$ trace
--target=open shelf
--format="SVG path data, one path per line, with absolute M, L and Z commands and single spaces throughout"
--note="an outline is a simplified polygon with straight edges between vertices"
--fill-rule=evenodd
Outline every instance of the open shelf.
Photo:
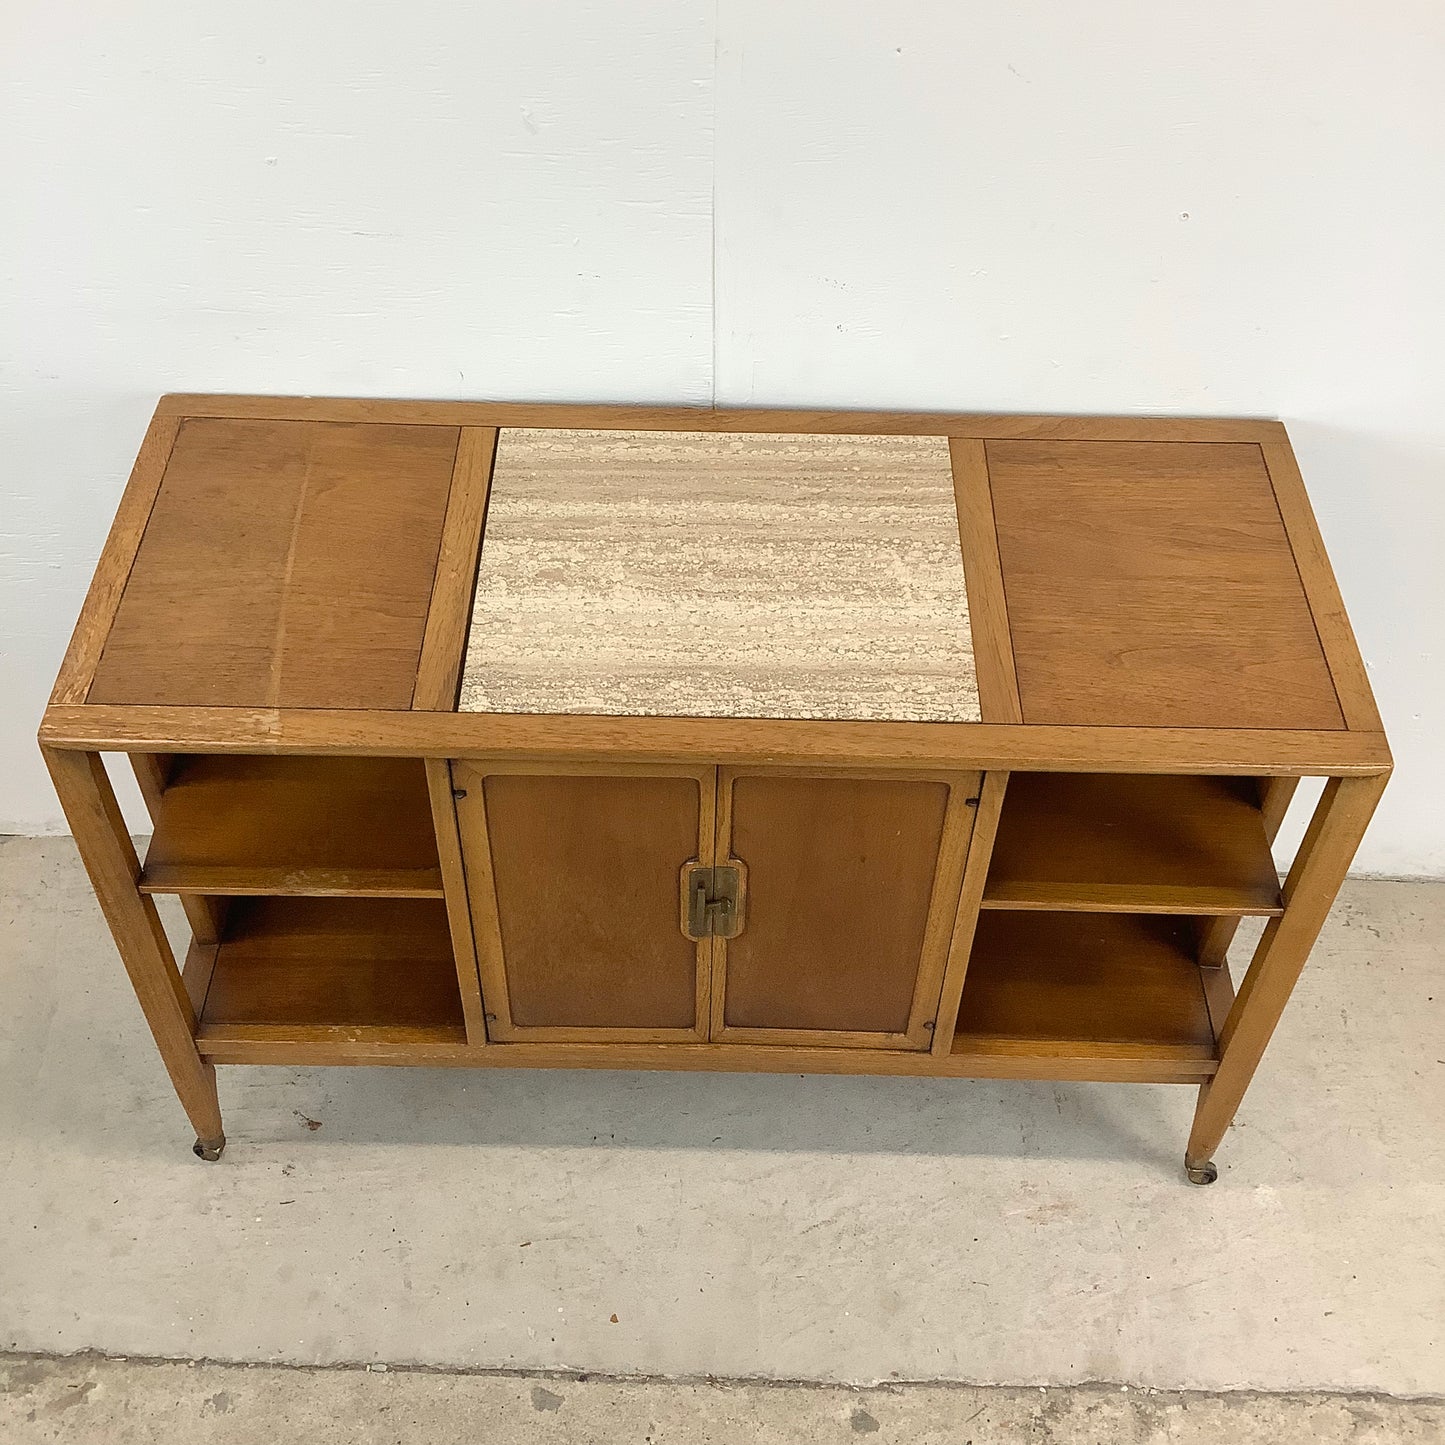
M 1071 1052 L 1138 1056 L 1172 1068 L 1184 1063 L 1213 1065 L 1216 1049 L 1203 971 L 1194 960 L 1194 920 L 1150 915 L 1023 911 L 981 914 L 973 943 L 952 1052 L 1051 1052 L 1067 1045 Z
M 243 898 L 232 901 L 219 947 L 193 946 L 186 974 L 209 969 L 209 982 L 204 980 L 199 1035 L 201 1044 L 247 1039 L 310 1042 L 340 1037 L 355 1041 L 464 1043 L 462 1005 L 445 907 L 436 901 L 405 899 Z
M 1282 910 L 1278 880 L 1258 800 L 1257 783 L 1251 778 L 1109 774 L 1015 773 L 1009 778 L 982 905 L 986 909 L 1029 909 L 1209 915 L 1278 915 Z
M 235 895 L 335 895 L 359 897 L 442 898 L 443 888 L 423 762 L 417 759 L 200 755 L 176 757 L 161 799 L 140 885 L 142 892 Z

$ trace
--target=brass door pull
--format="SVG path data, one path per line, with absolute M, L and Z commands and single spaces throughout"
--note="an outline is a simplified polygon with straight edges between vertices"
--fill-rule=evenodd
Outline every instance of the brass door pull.
M 684 869 L 684 885 L 686 889 L 686 935 L 695 940 L 711 937 L 732 938 L 740 932 L 742 924 L 742 870 L 739 866 L 726 865 L 711 867 L 696 865 Z

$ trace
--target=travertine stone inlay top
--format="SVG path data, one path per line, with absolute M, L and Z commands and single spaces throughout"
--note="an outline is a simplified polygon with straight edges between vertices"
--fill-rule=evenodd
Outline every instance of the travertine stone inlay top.
M 980 714 L 947 441 L 940 437 L 737 434 L 505 429 L 499 440 L 461 693 L 462 711 L 842 719 L 978 721 Z

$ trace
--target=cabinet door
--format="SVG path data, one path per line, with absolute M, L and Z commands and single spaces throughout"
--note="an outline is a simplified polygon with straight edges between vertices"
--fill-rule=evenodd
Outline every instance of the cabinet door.
M 685 935 L 679 906 L 680 877 L 685 866 L 712 862 L 716 779 L 714 768 L 540 771 L 515 764 L 453 763 L 458 819 L 488 1027 L 491 1040 L 651 1042 L 706 1039 L 712 941 L 694 942 Z
M 808 775 L 722 770 L 719 787 L 718 861 L 738 866 L 747 888 L 738 935 L 715 940 L 712 1038 L 726 1041 L 924 1049 L 930 1046 L 981 776 L 976 773 L 891 776 Z

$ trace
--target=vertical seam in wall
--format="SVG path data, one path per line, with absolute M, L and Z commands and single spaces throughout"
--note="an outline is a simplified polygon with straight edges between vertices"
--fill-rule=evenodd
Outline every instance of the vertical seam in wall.
M 713 42 L 711 160 L 710 191 L 710 358 L 711 369 L 710 386 L 711 405 L 715 410 L 717 403 L 718 347 L 717 272 L 717 163 L 718 98 L 720 79 L 720 18 L 721 0 L 713 0 Z

